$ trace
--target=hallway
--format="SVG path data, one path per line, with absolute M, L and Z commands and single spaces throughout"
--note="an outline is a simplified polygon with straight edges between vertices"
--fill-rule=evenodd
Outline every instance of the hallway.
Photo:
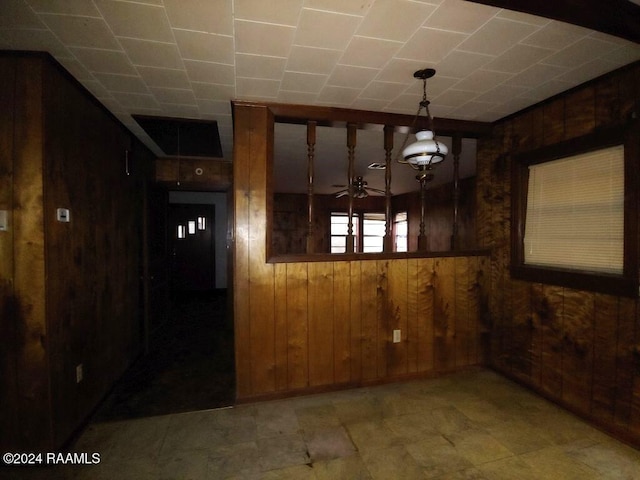
M 226 289 L 210 293 L 174 293 L 168 322 L 152 334 L 149 354 L 138 359 L 115 386 L 93 417 L 94 422 L 120 420 L 216 408 L 232 405 L 234 398 L 233 326 L 227 315 L 227 303 Z

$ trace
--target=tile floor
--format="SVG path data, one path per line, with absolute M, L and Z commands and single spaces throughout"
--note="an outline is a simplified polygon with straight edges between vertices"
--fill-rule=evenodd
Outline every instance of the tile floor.
M 89 425 L 73 447 L 74 452 L 100 452 L 101 462 L 97 465 L 46 469 L 44 478 L 98 479 L 247 479 L 350 479 L 442 479 L 490 480 L 577 479 L 640 479 L 640 452 L 614 440 L 568 413 L 488 370 L 476 369 L 441 378 L 394 384 L 245 405 L 224 409 L 201 411 Z M 28 471 L 7 470 L 18 478 L 27 478 Z

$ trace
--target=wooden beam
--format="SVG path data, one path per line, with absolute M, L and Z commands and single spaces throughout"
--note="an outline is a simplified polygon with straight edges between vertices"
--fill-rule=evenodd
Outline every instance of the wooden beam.
M 623 38 L 640 44 L 640 6 L 626 0 L 565 0 L 543 1 L 519 0 L 466 0 L 473 2 L 526 13 L 570 23 Z

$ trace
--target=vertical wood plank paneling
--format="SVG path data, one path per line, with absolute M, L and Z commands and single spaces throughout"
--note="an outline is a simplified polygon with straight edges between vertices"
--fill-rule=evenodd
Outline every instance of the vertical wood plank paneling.
M 288 338 L 287 347 L 288 389 L 301 389 L 309 386 L 309 376 L 308 367 L 309 363 L 308 350 L 308 263 L 292 263 L 287 265 L 286 290 L 287 328 Z M 278 295 L 278 302 L 282 302 L 282 296 Z
M 385 378 L 388 374 L 388 351 L 390 339 L 390 324 L 393 313 L 392 308 L 386 300 L 389 295 L 388 261 L 376 261 L 377 272 L 376 285 L 376 352 L 377 378 Z
M 633 395 L 634 375 L 637 370 L 636 356 L 640 350 L 636 350 L 640 332 L 636 325 L 637 311 L 637 304 L 635 299 L 625 298 L 619 298 L 619 305 L 616 338 L 616 391 L 614 420 L 616 424 L 625 426 L 630 424 Z
M 555 100 L 548 104 L 544 105 L 543 110 L 543 122 L 542 126 L 544 135 L 543 136 L 544 145 L 552 145 L 557 143 L 566 139 L 565 134 L 565 104 L 564 99 L 560 98 Z
M 288 306 L 287 283 L 287 264 L 274 264 L 275 288 L 276 295 L 282 300 L 275 302 L 275 388 L 279 391 L 288 389 L 288 380 L 289 376 L 288 369 L 288 329 L 287 312 Z
M 309 282 L 309 292 L 308 299 L 309 311 L 308 315 L 309 329 L 309 382 L 310 386 L 329 385 L 334 383 L 334 362 L 335 354 L 333 309 L 327 307 L 333 305 L 333 263 L 327 262 L 320 262 L 308 264 Z
M 389 314 L 389 321 L 382 324 L 387 323 L 388 327 L 386 334 L 387 349 L 386 353 L 388 368 L 388 374 L 392 376 L 405 375 L 408 371 L 408 337 L 414 334 L 408 328 L 408 321 L 407 316 L 408 312 L 407 297 L 408 266 L 406 258 L 392 261 L 388 261 L 387 273 L 388 279 L 388 285 L 387 296 L 384 300 L 387 305 L 383 310 L 387 310 Z M 399 329 L 401 333 L 401 341 L 398 343 L 393 343 L 393 329 Z
M 456 321 L 455 344 L 455 362 L 456 366 L 462 366 L 469 365 L 470 349 L 470 341 L 472 337 L 471 329 L 469 323 L 469 291 L 470 287 L 469 270 L 469 261 L 468 257 L 454 257 L 455 291 L 455 303 Z
M 562 365 L 563 399 L 584 413 L 589 413 L 592 392 L 593 370 L 594 312 L 594 294 L 582 292 L 571 289 L 564 288 L 563 321 L 563 361 Z
M 377 364 L 378 360 L 376 347 L 378 343 L 377 316 L 377 299 L 378 277 L 376 265 L 376 261 L 365 261 L 360 262 L 361 270 L 361 320 L 362 342 L 362 376 L 363 380 L 371 380 L 377 378 L 378 371 Z
M 631 416 L 629 424 L 630 428 L 638 435 L 640 435 L 640 309 L 636 304 L 635 318 L 634 316 L 635 330 L 633 352 L 634 358 L 633 379 L 633 392 L 631 400 Z
M 610 423 L 613 419 L 615 410 L 616 385 L 617 375 L 616 354 L 619 312 L 618 311 L 618 298 L 610 295 L 596 294 L 594 309 L 593 376 L 592 380 L 593 386 L 591 411 L 593 415 Z
M 479 339 L 481 334 L 480 317 L 480 285 L 478 280 L 479 266 L 479 257 L 469 257 L 468 262 L 469 266 L 468 271 L 469 278 L 468 293 L 468 321 L 469 329 L 467 343 L 469 364 L 474 365 L 480 363 L 479 350 Z
M 569 139 L 588 134 L 594 130 L 596 122 L 595 111 L 596 104 L 595 99 L 595 87 L 591 87 L 579 90 L 567 96 L 565 100 L 565 111 L 566 118 L 571 120 L 566 122 L 565 129 L 565 139 Z
M 235 107 L 234 112 L 234 148 L 233 175 L 234 181 L 233 204 L 234 217 L 233 230 L 233 266 L 234 316 L 235 330 L 234 334 L 236 377 L 236 393 L 239 398 L 250 396 L 253 391 L 251 380 L 252 363 L 253 357 L 251 345 L 251 319 L 249 306 L 251 293 L 249 265 L 250 237 L 250 202 L 251 196 L 248 172 L 251 168 L 251 136 L 256 134 L 252 121 L 252 114 L 253 110 L 247 107 Z
M 424 338 L 425 334 L 424 330 L 421 326 L 418 309 L 418 263 L 417 259 L 407 259 L 407 333 L 406 337 L 407 347 L 407 370 L 410 374 L 418 372 L 418 358 L 421 342 Z
M 14 289 L 13 235 L 9 234 L 14 224 L 13 201 L 13 141 L 15 100 L 14 96 L 15 72 L 15 62 L 9 58 L 0 58 L 0 75 L 6 88 L 0 88 L 0 104 L 4 106 L 0 111 L 0 210 L 7 210 L 9 230 L 0 233 L 0 335 L 3 346 L 0 350 L 0 391 L 3 392 L 4 404 L 0 414 L 0 447 L 4 452 L 15 447 L 13 436 L 18 429 L 18 419 L 15 414 L 18 409 L 18 401 L 16 359 L 18 353 L 17 324 L 17 304 Z
M 434 348 L 435 366 L 438 371 L 446 371 L 454 368 L 456 359 L 455 348 L 456 322 L 455 297 L 455 258 L 448 257 L 435 259 L 434 312 Z
M 508 348 L 510 361 L 513 373 L 519 377 L 528 380 L 531 378 L 531 368 L 532 362 L 531 353 L 532 349 L 531 306 L 531 285 L 527 282 L 515 280 L 511 282 L 512 288 L 513 322 L 509 337 L 510 341 Z
M 350 330 L 351 340 L 351 377 L 352 381 L 360 381 L 363 377 L 362 364 L 363 366 L 363 343 L 362 320 L 362 300 L 361 277 L 361 262 L 351 262 L 349 282 L 350 280 L 350 322 L 351 326 Z
M 333 300 L 334 342 L 334 361 L 335 377 L 334 381 L 337 383 L 344 383 L 351 380 L 351 322 L 352 318 L 351 313 L 351 295 L 350 282 L 351 276 L 350 272 L 351 262 L 333 262 Z
M 435 263 L 434 259 L 417 259 L 417 296 L 418 334 L 418 356 L 417 363 L 418 371 L 423 372 L 430 372 L 434 370 L 435 366 L 435 359 L 434 355 L 435 351 L 435 276 Z
M 538 284 L 531 284 L 530 295 L 530 309 L 532 333 L 531 338 L 531 381 L 533 385 L 540 387 L 542 382 L 543 360 L 544 331 L 543 318 L 540 314 L 539 308 L 539 302 L 542 295 L 542 285 Z
M 48 335 L 46 321 L 45 294 L 45 273 L 43 211 L 43 144 L 42 65 L 37 59 L 17 59 L 15 124 L 14 128 L 14 139 L 13 202 L 14 206 L 13 229 L 14 265 L 19 266 L 15 271 L 14 277 L 17 329 L 16 364 L 18 375 L 18 411 L 14 412 L 21 426 L 21 436 L 15 439 L 15 443 L 29 446 L 33 449 L 45 449 L 53 444 L 50 420 L 50 397 L 48 373 L 49 363 L 47 352 Z
M 479 335 L 477 339 L 478 351 L 478 361 L 482 364 L 486 364 L 490 363 L 492 322 L 489 306 L 489 295 L 491 288 L 491 276 L 490 272 L 491 264 L 489 257 L 479 257 L 478 264 L 477 280 L 479 292 L 479 303 L 478 307 L 479 321 Z
M 563 287 L 534 284 L 532 288 L 532 307 L 534 314 L 539 317 L 543 332 L 542 361 L 541 387 L 546 392 L 556 398 L 562 398 L 562 374 L 563 296 Z

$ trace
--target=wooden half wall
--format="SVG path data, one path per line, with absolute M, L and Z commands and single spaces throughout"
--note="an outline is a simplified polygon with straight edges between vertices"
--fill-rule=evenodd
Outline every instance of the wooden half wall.
M 511 161 L 513 155 L 575 138 L 605 127 L 622 127 L 640 115 L 640 64 L 635 64 L 589 83 L 497 124 L 492 138 L 478 142 L 477 221 L 480 246 L 492 248 L 489 303 L 491 334 L 490 362 L 495 368 L 636 445 L 640 445 L 640 312 L 637 298 L 595 293 L 545 284 L 515 280 L 510 277 Z
M 234 216 L 232 233 L 233 277 L 233 302 L 235 329 L 237 396 L 239 401 L 389 381 L 436 374 L 482 363 L 485 356 L 484 296 L 488 256 L 449 256 L 433 258 L 392 258 L 344 261 L 328 259 L 316 262 L 268 263 L 266 247 L 269 235 L 267 214 L 270 198 L 269 187 L 273 150 L 273 115 L 265 106 L 234 105 Z M 401 330 L 401 341 L 393 344 L 392 335 L 395 329 Z

